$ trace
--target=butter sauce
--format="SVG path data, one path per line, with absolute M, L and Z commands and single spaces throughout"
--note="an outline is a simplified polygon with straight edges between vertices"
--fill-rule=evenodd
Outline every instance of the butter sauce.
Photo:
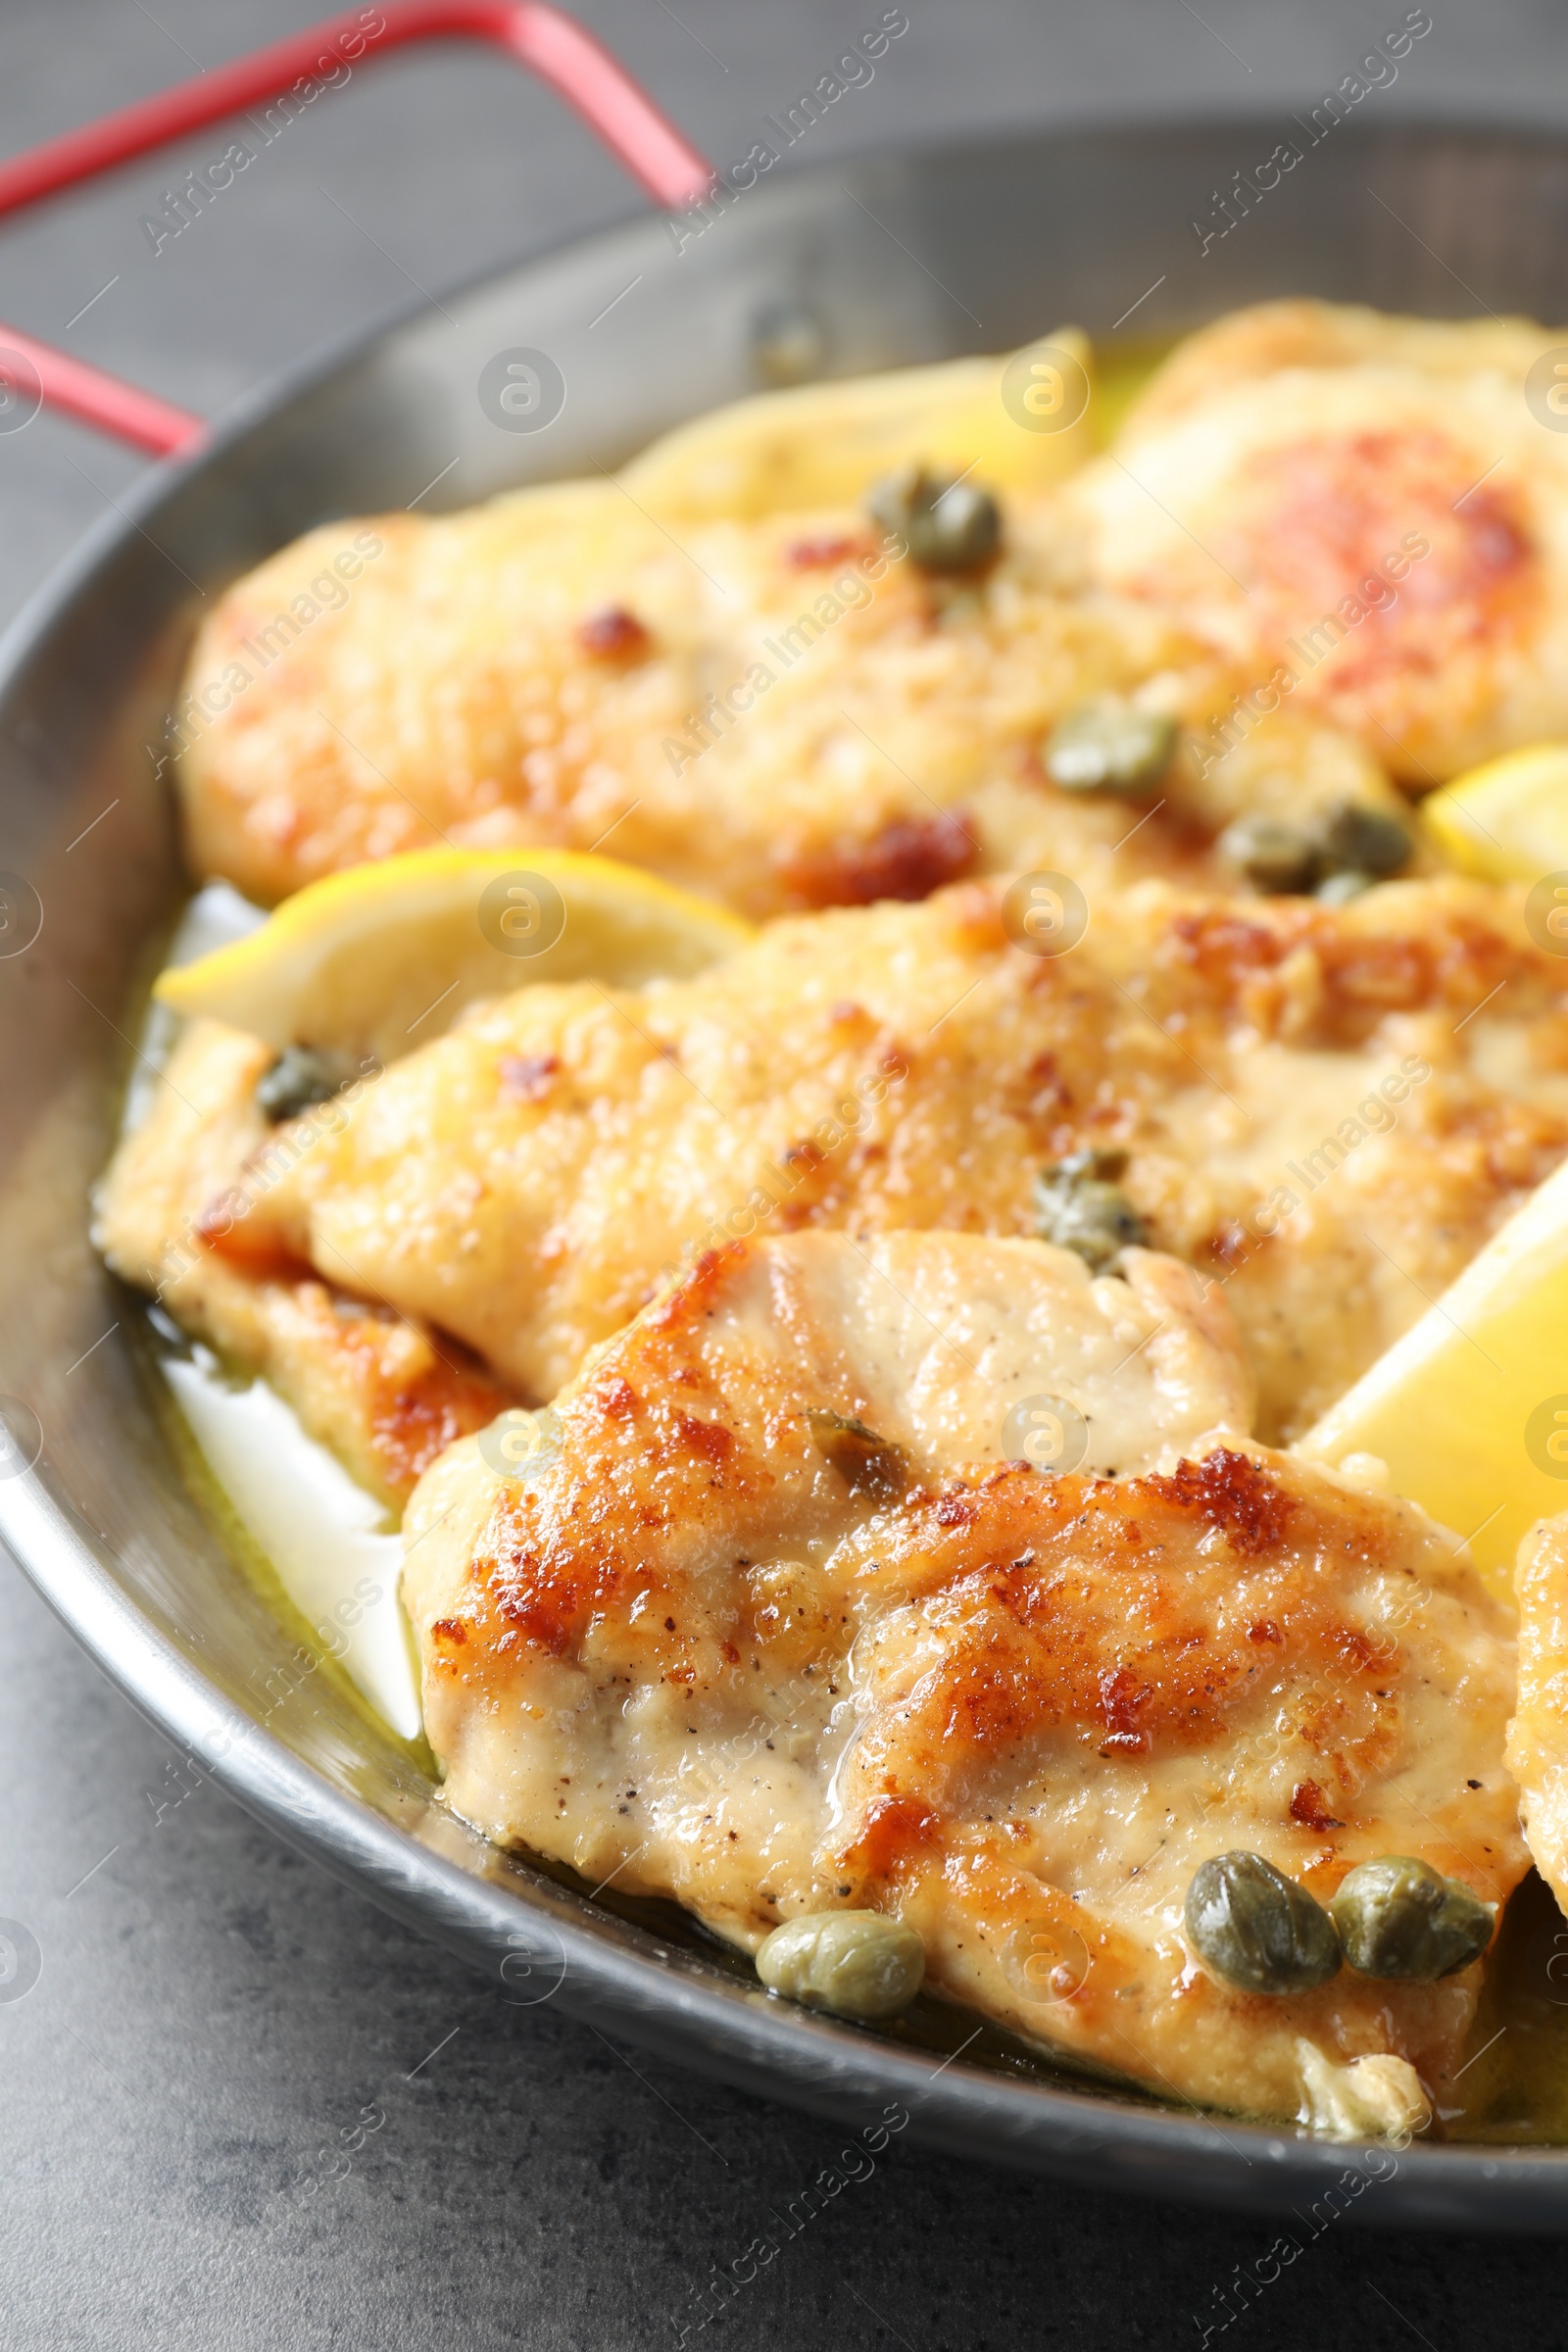
M 386 1724 L 406 1740 L 419 1737 L 421 1719 L 412 1633 L 397 1596 L 403 1545 L 381 1505 L 353 1481 L 330 1453 L 307 1435 L 290 1407 L 263 1381 L 234 1386 L 208 1349 L 196 1348 L 188 1357 L 166 1355 L 161 1369 L 209 1467 L 317 1642 L 336 1660 Z
M 235 1381 L 207 1348 L 156 1346 L 157 1366 L 213 1479 L 321 1651 L 332 1657 L 384 1723 L 404 1740 L 420 1738 L 421 1717 L 414 1639 L 397 1592 L 403 1545 L 388 1513 L 303 1428 L 293 1411 L 263 1380 Z M 224 884 L 199 891 L 176 928 L 168 960 L 184 963 L 258 927 L 266 916 Z M 178 1025 L 177 1017 L 153 1004 L 144 1025 L 135 1074 L 127 1093 L 122 1126 L 128 1133 L 147 1112 Z M 154 1308 L 149 1317 L 156 1331 L 162 1319 Z

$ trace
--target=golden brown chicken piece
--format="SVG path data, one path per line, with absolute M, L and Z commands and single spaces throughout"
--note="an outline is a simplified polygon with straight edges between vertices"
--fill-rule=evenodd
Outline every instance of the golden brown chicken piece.
M 355 861 L 433 843 L 605 848 L 756 916 L 819 905 L 916 898 L 973 868 L 1065 867 L 1086 882 L 1178 869 L 1200 849 L 1162 811 L 1118 850 L 1149 806 L 1057 791 L 1038 764 L 1042 733 L 1075 700 L 1164 674 L 1194 654 L 1186 635 L 1144 604 L 1071 593 L 1047 498 L 1009 499 L 1004 556 L 978 581 L 937 582 L 894 556 L 860 510 L 664 526 L 612 482 L 521 491 L 464 514 L 324 526 L 230 588 L 196 640 L 179 717 L 179 779 L 189 863 L 266 904 Z M 1169 675 L 1152 691 L 1167 705 L 1179 689 Z
M 1518 382 L 1538 359 L 1556 346 L 1559 332 L 1523 318 L 1432 319 L 1382 313 L 1366 306 L 1334 304 L 1310 298 L 1283 298 L 1231 312 L 1183 339 L 1155 370 L 1125 415 L 1117 443 L 1123 454 L 1229 387 L 1276 376 L 1288 370 L 1397 366 L 1441 381 L 1487 373 Z
M 1085 1148 L 1126 1152 L 1120 1183 L 1154 1244 L 1224 1283 L 1259 1384 L 1259 1429 L 1272 1442 L 1299 1434 L 1410 1323 L 1568 1149 L 1568 972 L 1534 947 L 1509 894 L 1449 879 L 1389 886 L 1340 909 L 1302 899 L 1238 905 L 1149 886 L 1096 907 L 1081 946 L 1054 959 L 1019 948 L 1019 906 L 999 883 L 962 885 L 918 907 L 887 906 L 786 920 L 708 975 L 632 992 L 546 985 L 471 1008 L 449 1034 L 374 1078 L 305 1150 L 280 1128 L 267 1153 L 209 1172 L 215 1195 L 239 1186 L 207 1222 L 208 1245 L 235 1266 L 308 1265 L 338 1290 L 456 1337 L 524 1398 L 547 1400 L 674 1269 L 713 1241 L 814 1225 L 867 1235 L 910 1226 L 1023 1236 L 1038 1230 L 1037 1177 Z M 122 1239 L 138 1185 L 136 1157 L 122 1155 L 106 1187 L 103 1232 L 112 1262 L 135 1281 L 147 1245 Z
M 570 1863 L 589 1880 L 674 1897 L 749 1949 L 779 1920 L 845 1905 L 893 1911 L 923 1937 L 931 1987 L 1071 2058 L 1180 2098 L 1353 2132 L 1417 2126 L 1459 2065 L 1483 1969 L 1436 1983 L 1374 1983 L 1346 1971 L 1304 1995 L 1243 1994 L 1208 1970 L 1185 1941 L 1182 1902 L 1199 1862 L 1237 1847 L 1258 1853 L 1325 1899 L 1357 1860 L 1414 1853 L 1499 1905 L 1528 1866 L 1500 1755 L 1513 1668 L 1507 1623 L 1459 1551 L 1415 1509 L 1199 1424 L 1239 1378 L 1233 1341 L 1181 1269 L 1133 1251 L 1126 1283 L 1100 1281 L 1045 1246 L 949 1235 L 802 1236 L 719 1250 L 594 1359 L 544 1421 L 540 1449 L 519 1475 L 502 1477 L 466 1440 L 426 1475 L 409 1509 L 405 1593 L 420 1643 L 427 1735 L 446 1767 L 446 1799 L 494 1838 Z M 1005 1455 L 1008 1401 L 1029 1382 L 1059 1393 L 1080 1383 L 1099 1455 L 1134 1476 L 1041 1475 Z M 1125 1330 L 1157 1319 L 1147 1348 L 1116 1355 Z
M 123 1277 L 152 1294 L 180 1326 L 212 1347 L 228 1364 L 264 1376 L 363 1486 L 399 1507 L 421 1473 L 455 1438 L 485 1425 L 510 1399 L 460 1345 L 376 1301 L 335 1291 L 305 1266 L 285 1260 L 242 1268 L 220 1256 L 203 1238 L 199 1222 L 243 1167 L 267 1156 L 273 1135 L 255 1101 L 255 1087 L 275 1056 L 263 1043 L 214 1022 L 198 1021 L 180 1039 L 144 1118 L 123 1140 L 98 1203 L 95 1239 Z M 290 1144 L 306 1150 L 344 1116 L 341 1104 L 325 1104 L 292 1125 Z
M 1058 506 L 1089 577 L 1105 592 L 1174 617 L 1233 667 L 1227 692 L 1197 730 L 1200 744 L 1216 753 L 1283 705 L 1352 734 L 1417 792 L 1505 749 L 1568 732 L 1568 443 L 1545 405 L 1548 354 L 1562 336 L 1525 321 L 1427 322 L 1298 301 L 1236 314 L 1191 339 L 1152 381 L 1114 449 L 1063 487 Z
M 853 509 L 722 521 L 659 516 L 609 479 L 524 491 L 457 516 L 326 525 L 230 589 L 199 636 L 174 728 L 190 858 L 265 903 L 355 860 L 427 843 L 598 845 L 753 913 L 920 895 L 964 873 L 1053 866 L 1097 889 L 1154 873 L 1208 877 L 1207 842 L 1237 811 L 1341 798 L 1388 805 L 1387 770 L 1416 792 L 1495 752 L 1568 728 L 1568 447 L 1536 382 L 1554 336 L 1526 321 L 1425 322 L 1301 300 L 1236 313 L 1182 344 L 1132 410 L 1114 449 L 1056 489 L 1005 492 L 1002 559 L 973 579 L 933 580 Z M 1060 792 L 1042 769 L 1043 739 L 1065 709 L 1103 690 L 1132 691 L 1190 729 L 1185 753 L 1133 817 L 1116 796 Z

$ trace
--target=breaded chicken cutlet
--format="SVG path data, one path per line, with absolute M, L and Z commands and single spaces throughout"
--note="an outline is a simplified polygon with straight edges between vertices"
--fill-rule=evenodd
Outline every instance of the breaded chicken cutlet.
M 819 1232 L 711 1250 L 673 1293 L 594 1355 L 554 1406 L 536 1455 L 515 1471 L 469 1439 L 427 1473 L 408 1512 L 405 1589 L 423 1662 L 425 1723 L 455 1807 L 493 1836 L 640 1892 L 670 1894 L 748 1949 L 781 1921 L 844 1908 L 891 1913 L 919 1933 L 930 1987 L 1070 2058 L 1171 2096 L 1350 2133 L 1418 2127 L 1457 2070 L 1483 1975 L 1475 1963 L 1433 1983 L 1374 1981 L 1346 1969 L 1297 1993 L 1245 1991 L 1204 1964 L 1184 1925 L 1184 1897 L 1200 1863 L 1245 1848 L 1326 1901 L 1358 1860 L 1412 1855 L 1499 1907 L 1528 1865 L 1500 1754 L 1513 1679 L 1508 1620 L 1460 1552 L 1415 1509 L 1203 1424 L 1242 1403 L 1247 1380 L 1219 1301 L 1169 1260 L 1130 1251 L 1124 1280 L 1093 1281 L 1075 1257 L 1038 1243 L 906 1232 L 868 1243 Z M 1084 1469 L 1045 1478 L 1008 1454 L 1005 1416 L 1023 1382 L 1077 1395 L 1094 1435 Z
M 1526 378 L 1553 338 L 1526 321 L 1422 322 L 1305 301 L 1242 311 L 1188 339 L 1151 381 L 1110 450 L 1054 489 L 999 489 L 1000 551 L 957 577 L 933 573 L 861 508 L 713 518 L 656 513 L 607 479 L 519 492 L 464 514 L 329 526 L 285 550 L 230 589 L 198 637 L 174 732 L 190 862 L 265 903 L 352 862 L 429 843 L 598 846 L 760 917 L 808 906 L 914 897 L 968 873 L 1053 868 L 1098 890 L 1152 874 L 1231 884 L 1259 870 L 1214 845 L 1239 814 L 1308 815 L 1347 804 L 1398 812 L 1389 777 L 1416 795 L 1487 756 L 1568 729 L 1568 449 L 1525 399 Z M 1060 786 L 1054 732 L 1108 693 L 1185 732 L 1136 800 Z
M 1126 422 L 1114 456 L 1095 463 L 1064 487 L 1060 503 L 1084 571 L 1101 591 L 1182 620 L 1200 642 L 1235 664 L 1243 699 L 1218 706 L 1202 739 L 1216 749 L 1282 701 L 1352 735 L 1416 793 L 1500 752 L 1568 731 L 1568 447 L 1527 397 L 1527 378 L 1561 337 L 1523 320 L 1421 321 L 1304 301 L 1238 313 L 1189 339 L 1153 379 Z
M 1238 905 L 1148 885 L 1096 908 L 1080 946 L 1056 957 L 1032 954 L 1004 884 L 961 884 L 920 906 L 888 906 L 783 920 L 702 977 L 630 991 L 545 984 L 471 1007 L 449 1033 L 306 1119 L 268 1131 L 251 1101 L 266 1053 L 210 1022 L 189 1028 L 148 1120 L 122 1145 L 100 1201 L 100 1238 L 113 1265 L 204 1336 L 267 1370 L 271 1343 L 235 1323 L 228 1285 L 308 1280 L 455 1342 L 522 1401 L 545 1402 L 676 1271 L 711 1242 L 812 1225 L 867 1237 L 910 1226 L 1049 1239 L 1102 1213 L 1224 1283 L 1258 1384 L 1260 1432 L 1273 1443 L 1300 1433 L 1410 1324 L 1568 1149 L 1568 974 L 1534 945 L 1508 894 L 1454 879 L 1392 885 L 1340 908 L 1298 898 Z
M 234 586 L 203 628 L 192 657 L 179 776 L 189 863 L 265 904 L 346 864 L 432 843 L 605 848 L 757 917 L 818 905 L 916 898 L 971 869 L 1070 863 L 1086 877 L 1156 871 L 1199 850 L 1159 817 L 1118 868 L 1114 850 L 1138 812 L 1056 790 L 1039 769 L 1041 733 L 1084 695 L 1152 677 L 1195 651 L 1165 619 L 1057 591 L 1054 533 L 1035 524 L 1039 500 L 1017 502 L 1006 550 L 983 585 L 935 581 L 896 555 L 860 510 L 665 527 L 609 482 L 521 491 L 453 517 L 377 519 L 378 554 L 345 590 L 331 576 L 348 525 L 318 531 Z M 304 628 L 289 617 L 317 577 L 338 602 Z M 225 710 L 204 720 L 201 698 L 210 686 Z

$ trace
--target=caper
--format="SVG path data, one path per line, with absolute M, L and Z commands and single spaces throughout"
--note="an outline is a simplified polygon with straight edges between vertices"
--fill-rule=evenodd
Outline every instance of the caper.
M 1256 1853 L 1234 1851 L 1202 1863 L 1193 1877 L 1183 1913 L 1187 1936 L 1197 1953 L 1215 1974 L 1245 1991 L 1279 1995 L 1302 1992 L 1330 1980 L 1341 1969 L 1342 1953 L 1333 1918 L 1312 1895 Z
M 353 1071 L 336 1056 L 299 1046 L 289 1046 L 255 1087 L 255 1100 L 266 1116 L 274 1123 L 294 1117 L 308 1107 L 332 1099 L 349 1080 Z
M 986 491 L 969 482 L 942 475 L 916 464 L 902 467 L 873 486 L 867 500 L 868 511 L 884 529 L 903 537 L 912 561 L 925 571 L 941 574 L 960 574 L 980 569 L 995 556 L 1001 537 L 1001 518 L 997 503 Z
M 1398 872 L 1408 860 L 1412 847 L 1411 833 L 1397 818 L 1372 808 L 1346 802 L 1335 808 L 1321 824 L 1320 837 L 1324 862 L 1335 871 L 1356 871 L 1378 880 Z
M 803 1915 L 781 1925 L 764 1939 L 757 1955 L 757 1973 L 769 1989 L 805 2004 L 855 2020 L 888 2019 L 904 2008 L 919 1989 L 925 1971 L 925 1950 L 919 1936 L 897 1920 L 870 1910 L 835 1910 Z
M 1258 810 L 1242 815 L 1224 830 L 1215 846 L 1219 857 L 1262 894 L 1314 893 L 1326 904 L 1342 905 L 1404 866 L 1412 849 L 1410 832 L 1395 817 L 1362 805 L 1344 802 L 1327 810 L 1290 820 Z
M 1043 762 L 1054 783 L 1070 791 L 1107 791 L 1134 795 L 1152 790 L 1167 769 L 1176 750 L 1177 726 L 1169 716 L 1138 709 L 1124 697 L 1107 693 L 1075 706 L 1065 712 L 1047 741 Z
M 854 1492 L 881 1500 L 895 1499 L 908 1484 L 908 1466 L 905 1452 L 896 1443 L 878 1435 L 856 1417 L 847 1417 L 828 1410 L 811 1409 L 807 1416 L 815 1444 Z
M 1317 848 L 1309 832 L 1302 825 L 1255 811 L 1236 819 L 1221 835 L 1216 846 L 1220 859 L 1244 876 L 1257 891 L 1270 896 L 1310 891 L 1318 871 Z
M 1329 1906 L 1348 1965 L 1358 1973 L 1372 1978 L 1434 1981 L 1462 1969 L 1486 1950 L 1494 1933 L 1494 1911 L 1458 1881 L 1445 1877 L 1419 1858 L 1387 1856 L 1358 1865 L 1348 1873 Z
M 1365 871 L 1354 869 L 1340 869 L 1329 874 L 1317 885 L 1314 895 L 1321 904 L 1337 906 L 1348 904 L 1374 887 L 1377 877 Z
M 1034 1188 L 1039 1238 L 1075 1252 L 1098 1274 L 1109 1269 L 1124 1248 L 1144 1246 L 1148 1238 L 1145 1222 L 1115 1179 L 1124 1171 L 1127 1155 L 1122 1152 L 1087 1150 L 1040 1172 Z

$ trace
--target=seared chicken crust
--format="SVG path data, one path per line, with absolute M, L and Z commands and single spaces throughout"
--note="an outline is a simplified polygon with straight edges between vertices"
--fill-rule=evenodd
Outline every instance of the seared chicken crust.
M 1407 1326 L 1568 1149 L 1568 973 L 1534 946 L 1508 894 L 1452 879 L 1392 886 L 1338 909 L 1305 899 L 1235 905 L 1149 885 L 1096 907 L 1083 944 L 1054 959 L 1013 946 L 1003 885 L 963 885 L 920 906 L 887 906 L 784 921 L 702 978 L 630 992 L 546 985 L 471 1008 L 449 1034 L 375 1077 L 305 1150 L 283 1128 L 206 1229 L 209 1246 L 239 1271 L 312 1270 L 338 1290 L 458 1338 L 510 1390 L 545 1401 L 648 1300 L 662 1277 L 713 1240 L 822 1225 L 858 1235 L 913 1227 L 1031 1235 L 1038 1172 L 1087 1145 L 1126 1149 L 1124 1186 L 1155 1246 L 1205 1269 L 1227 1289 L 1259 1385 L 1259 1430 L 1270 1441 L 1298 1435 Z M 136 1281 L 147 1245 L 122 1238 L 147 1143 L 133 1142 L 107 1180 L 102 1229 L 113 1264 Z
M 208 1245 L 199 1223 L 243 1166 L 266 1157 L 272 1134 L 255 1101 L 255 1088 L 274 1057 L 262 1042 L 212 1021 L 195 1021 L 175 1046 L 147 1117 L 124 1137 L 98 1201 L 94 1239 L 122 1277 L 154 1295 L 164 1308 L 231 1366 L 264 1376 L 362 1485 L 393 1507 L 402 1505 L 418 1477 L 455 1438 L 486 1425 L 510 1398 L 459 1344 L 377 1302 L 343 1294 L 300 1266 L 236 1267 Z M 293 1126 L 292 1141 L 307 1150 L 314 1135 L 327 1133 L 342 1110 L 328 1103 Z
M 1528 371 L 1563 338 L 1523 319 L 1438 323 L 1293 301 L 1238 313 L 1191 338 L 1152 380 L 1128 419 L 1117 449 L 1063 486 L 1057 510 L 1090 580 L 1104 593 L 1173 618 L 1232 665 L 1239 702 L 1222 698 L 1203 732 L 1217 749 L 1282 701 L 1353 735 L 1416 792 L 1507 749 L 1568 732 L 1568 446 L 1526 399 Z
M 609 479 L 527 489 L 462 514 L 324 525 L 229 589 L 197 637 L 173 732 L 190 862 L 267 904 L 345 864 L 434 842 L 592 848 L 598 844 L 759 917 L 815 906 L 915 898 L 967 873 L 1052 867 L 1098 889 L 1153 873 L 1215 880 L 1208 844 L 1230 815 L 1344 797 L 1386 803 L 1389 772 L 1415 793 L 1496 752 L 1568 730 L 1568 447 L 1526 399 L 1526 379 L 1559 338 L 1527 320 L 1421 321 L 1300 300 L 1238 312 L 1188 339 L 1150 382 L 1110 450 L 1054 489 L 1004 493 L 1002 556 L 974 577 L 932 579 L 858 509 L 717 521 L 659 516 Z M 1070 706 L 1106 691 L 1130 692 L 1191 731 L 1135 833 L 1117 798 L 1058 791 L 1042 765 L 1049 731 Z M 1210 771 L 1261 730 L 1269 756 L 1214 780 Z
M 1486 374 L 1519 382 L 1535 361 L 1557 345 L 1558 332 L 1524 318 L 1434 319 L 1384 313 L 1362 305 L 1338 305 L 1311 298 L 1287 297 L 1233 311 L 1184 338 L 1159 366 L 1126 413 L 1118 441 L 1124 452 L 1235 384 L 1259 381 L 1297 369 L 1329 370 L 1369 366 L 1399 367 L 1441 382 Z
M 1086 881 L 1157 872 L 1197 858 L 1200 844 L 1161 813 L 1118 853 L 1131 822 L 1123 806 L 1057 791 L 1039 767 L 1041 734 L 1076 699 L 1166 674 L 1196 649 L 1167 616 L 1072 588 L 1047 500 L 1010 500 L 1007 550 L 983 582 L 933 582 L 855 510 L 664 527 L 615 485 L 604 481 L 523 491 L 451 517 L 378 517 L 372 535 L 382 551 L 344 588 L 331 572 L 352 526 L 326 525 L 230 588 L 197 638 L 187 678 L 178 771 L 189 863 L 266 904 L 350 863 L 434 843 L 606 848 L 758 917 L 818 905 L 916 898 L 973 868 L 1068 867 Z M 302 626 L 315 580 L 337 598 Z
M 426 1475 L 409 1507 L 404 1590 L 423 1658 L 425 1721 L 454 1807 L 496 1838 L 568 1862 L 590 1880 L 672 1896 L 749 1949 L 779 1920 L 838 1905 L 885 1908 L 919 1931 L 932 1988 L 1073 2058 L 1183 2099 L 1345 2128 L 1396 2129 L 1444 2096 L 1473 2016 L 1480 1966 L 1437 1984 L 1374 1984 L 1347 1973 L 1300 1997 L 1243 1995 L 1207 1971 L 1184 1941 L 1181 1904 L 1199 1861 L 1237 1846 L 1260 1853 L 1324 1898 L 1359 1859 L 1414 1853 L 1499 1904 L 1528 1866 L 1500 1755 L 1513 1673 L 1507 1622 L 1458 1549 L 1416 1510 L 1230 1434 L 1201 1440 L 1194 1425 L 1237 1377 L 1233 1344 L 1183 1269 L 1134 1251 L 1124 1286 L 1041 1244 L 933 1235 L 804 1235 L 716 1250 L 591 1361 L 545 1420 L 545 1444 L 524 1473 L 502 1478 L 466 1439 Z M 1096 1336 L 1148 1318 L 1152 1293 L 1165 1334 L 1093 1398 L 1101 1441 L 1134 1476 L 1048 1475 L 1000 1459 L 1007 1401 L 1020 1384 L 1068 1391 Z M 955 1295 L 972 1303 L 960 1336 L 942 1325 Z M 849 1421 L 874 1434 L 868 1451 L 841 1447 Z

